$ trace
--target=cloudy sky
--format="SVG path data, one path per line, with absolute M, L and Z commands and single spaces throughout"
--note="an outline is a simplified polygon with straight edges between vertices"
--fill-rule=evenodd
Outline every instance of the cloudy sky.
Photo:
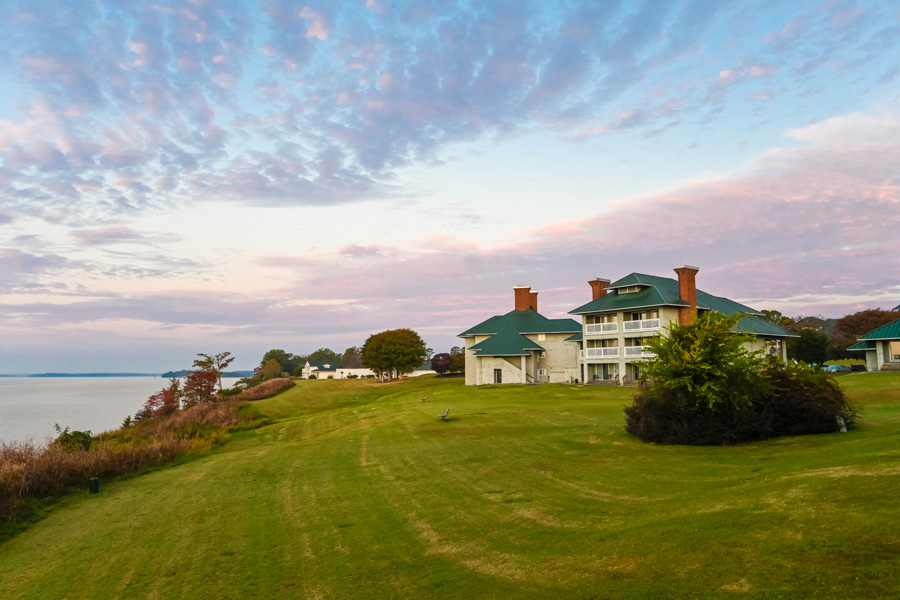
M 538 289 L 541 312 L 557 318 L 589 299 L 588 278 L 618 278 L 634 271 L 669 276 L 678 264 L 699 265 L 698 285 L 707 291 L 792 315 L 840 316 L 865 307 L 894 307 L 900 298 L 900 6 L 890 1 L 497 1 L 376 0 L 285 2 L 275 0 L 143 1 L 0 0 L 0 373 L 59 371 L 159 371 L 188 367 L 196 352 L 232 351 L 240 368 L 252 367 L 270 347 L 301 354 L 325 345 L 340 351 L 386 328 L 413 327 L 438 352 L 460 342 L 453 335 L 491 315 L 511 310 L 514 284 Z

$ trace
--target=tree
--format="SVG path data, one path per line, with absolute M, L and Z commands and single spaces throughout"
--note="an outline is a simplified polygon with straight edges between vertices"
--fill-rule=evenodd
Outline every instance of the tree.
M 453 360 L 450 354 L 446 353 L 441 353 L 434 355 L 431 359 L 431 369 L 439 374 L 443 374 L 447 372 L 451 369 Z
M 737 408 L 747 405 L 755 392 L 768 386 L 765 373 L 766 359 L 761 353 L 748 350 L 742 344 L 755 340 L 755 335 L 735 333 L 735 328 L 745 315 L 739 314 L 728 316 L 712 311 L 707 311 L 697 316 L 690 325 L 671 325 L 667 335 L 651 337 L 644 342 L 656 356 L 645 364 L 642 377 L 645 381 L 652 380 L 654 385 L 692 399 L 698 406 L 713 409 L 721 405 Z
M 788 344 L 788 357 L 792 359 L 802 361 L 808 364 L 813 365 L 823 364 L 827 360 L 829 347 L 829 341 L 828 337 L 824 332 L 812 329 L 803 329 L 799 331 L 799 338 L 791 339 Z
M 188 375 L 185 382 L 183 391 L 184 401 L 184 407 L 188 408 L 202 402 L 210 401 L 214 395 L 218 378 L 215 372 L 208 371 L 194 371 Z
M 766 321 L 782 328 L 787 329 L 791 329 L 794 323 L 794 320 L 784 315 L 780 312 L 776 310 L 763 310 L 761 318 Z
M 330 349 L 326 348 L 320 348 L 308 356 L 306 360 L 317 362 L 326 363 L 335 366 L 340 366 L 342 362 L 342 356 Z
M 465 354 L 461 353 L 455 354 L 451 353 L 452 364 L 451 365 L 450 371 L 454 373 L 465 373 Z
M 222 383 L 221 381 L 222 373 L 231 363 L 235 359 L 230 352 L 224 352 L 213 355 L 198 353 L 197 356 L 202 358 L 194 359 L 193 366 L 201 371 L 214 374 L 219 390 L 222 391 Z
M 259 372 L 259 375 L 262 380 L 266 380 L 280 377 L 282 373 L 282 367 L 276 359 L 272 358 L 265 364 Z
M 450 352 L 451 355 L 464 354 L 464 349 L 458 346 L 453 346 L 455 347 L 451 347 Z
M 355 346 L 351 346 L 345 350 L 341 360 L 341 366 L 344 368 L 362 368 L 362 360 L 360 351 L 361 349 Z
M 295 373 L 299 367 L 301 370 L 306 361 L 306 357 L 289 353 L 282 349 L 273 349 L 266 352 L 260 362 L 260 368 L 263 368 L 272 359 L 276 360 L 280 366 L 280 372 Z
M 887 311 L 880 309 L 868 309 L 851 314 L 838 319 L 835 325 L 835 332 L 839 334 L 855 340 L 862 335 L 900 318 L 900 314 L 895 311 Z
M 427 350 L 424 342 L 416 332 L 407 328 L 388 330 L 371 336 L 366 340 L 361 352 L 363 365 L 377 372 L 382 379 L 384 373 L 388 373 L 391 380 L 395 370 L 400 375 L 411 372 L 425 361 Z

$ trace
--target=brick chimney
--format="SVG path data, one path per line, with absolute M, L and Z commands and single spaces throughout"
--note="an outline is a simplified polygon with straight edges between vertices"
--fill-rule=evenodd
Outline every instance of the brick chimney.
M 531 308 L 532 298 L 530 286 L 514 286 L 515 304 L 515 311 L 526 311 Z
M 679 295 L 680 299 L 688 303 L 690 307 L 679 308 L 679 325 L 685 325 L 690 324 L 693 320 L 697 311 L 697 299 L 695 277 L 700 268 L 686 265 L 674 268 L 678 276 L 679 290 Z
M 530 291 L 530 307 L 536 312 L 538 312 L 538 298 L 537 300 L 538 292 L 536 291 Z
M 606 287 L 610 284 L 610 280 L 606 279 L 596 278 L 588 282 L 592 289 L 592 300 L 596 300 L 606 295 L 607 293 Z

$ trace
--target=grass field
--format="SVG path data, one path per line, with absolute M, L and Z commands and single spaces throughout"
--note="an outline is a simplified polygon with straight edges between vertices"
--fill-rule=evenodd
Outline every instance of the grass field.
M 896 598 L 900 589 L 900 523 L 895 510 L 900 491 L 900 375 L 875 373 L 843 376 L 840 381 L 863 410 L 859 428 L 849 433 L 789 438 L 732 447 L 690 448 L 647 445 L 624 433 L 622 409 L 633 390 L 559 385 L 465 388 L 460 380 L 421 378 L 387 386 L 365 381 L 305 381 L 280 396 L 254 404 L 274 422 L 257 430 L 237 433 L 212 455 L 136 478 L 104 484 L 100 496 L 75 495 L 30 529 L 0 545 L 0 598 Z M 434 415 L 450 407 L 450 418 L 443 423 Z

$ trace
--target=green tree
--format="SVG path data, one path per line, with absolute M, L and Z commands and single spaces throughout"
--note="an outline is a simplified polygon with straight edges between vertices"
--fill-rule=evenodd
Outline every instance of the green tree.
M 280 366 L 280 372 L 295 373 L 298 368 L 302 368 L 306 361 L 306 357 L 289 353 L 282 349 L 273 349 L 266 352 L 263 356 L 260 362 L 259 367 L 263 369 L 269 360 L 276 360 Z
M 343 368 L 362 368 L 361 348 L 354 346 L 352 346 L 346 349 L 342 357 L 341 364 Z
M 811 365 L 821 364 L 825 362 L 828 356 L 829 346 L 829 338 L 824 332 L 812 329 L 800 329 L 798 338 L 791 339 L 788 344 L 788 357 L 795 360 L 802 361 Z
M 765 372 L 767 363 L 762 353 L 748 350 L 743 344 L 755 340 L 754 335 L 737 333 L 735 329 L 744 315 L 726 316 L 713 311 L 706 311 L 697 316 L 690 325 L 671 325 L 666 335 L 649 338 L 645 343 L 657 356 L 646 362 L 642 377 L 643 381 L 652 381 L 652 385 L 672 391 L 694 402 L 697 406 L 712 409 L 722 406 L 738 409 L 749 404 L 757 392 L 768 387 L 768 378 Z
M 794 320 L 784 315 L 780 312 L 776 310 L 763 310 L 761 318 L 766 321 L 780 327 L 787 329 L 791 329 L 794 323 Z
M 259 372 L 260 378 L 264 380 L 272 379 L 280 377 L 282 373 L 282 366 L 276 359 L 272 358 L 265 364 Z
M 201 371 L 214 374 L 219 390 L 222 391 L 222 372 L 234 361 L 235 357 L 231 356 L 231 352 L 223 352 L 213 355 L 198 353 L 197 356 L 201 358 L 194 359 L 193 366 Z
M 312 353 L 306 358 L 309 361 L 326 363 L 335 366 L 342 366 L 342 356 L 330 349 L 326 348 L 320 348 Z
M 384 373 L 388 373 L 391 380 L 395 370 L 401 377 L 405 373 L 409 373 L 424 363 L 427 352 L 426 344 L 415 331 L 407 328 L 388 330 L 371 336 L 366 340 L 361 352 L 363 365 L 375 371 L 383 378 Z

